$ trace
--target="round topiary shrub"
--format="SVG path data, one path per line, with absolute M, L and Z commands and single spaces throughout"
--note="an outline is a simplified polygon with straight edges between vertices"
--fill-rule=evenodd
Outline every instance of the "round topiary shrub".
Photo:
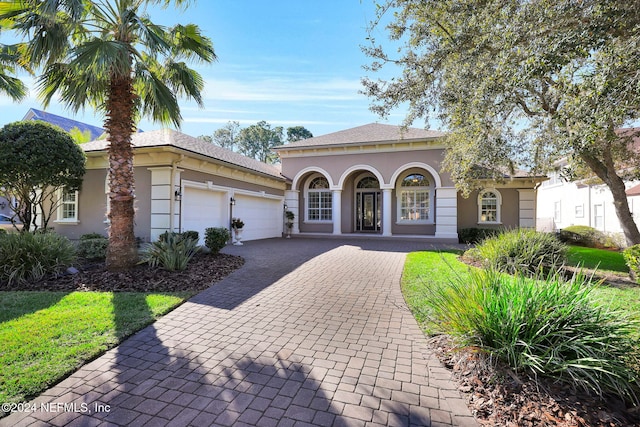
M 529 229 L 515 229 L 486 239 L 474 249 L 467 251 L 466 256 L 475 261 L 480 263 L 485 267 L 512 274 L 520 273 L 529 275 L 551 270 L 556 270 L 566 262 L 566 245 L 559 241 L 554 235 L 547 233 L 542 233 Z
M 217 253 L 224 247 L 231 237 L 230 233 L 228 229 L 223 227 L 213 227 L 205 229 L 205 246 L 210 249 L 212 253 Z
M 631 278 L 635 280 L 640 285 L 640 244 L 633 246 L 629 247 L 623 251 L 623 256 L 627 265 L 629 268 Z

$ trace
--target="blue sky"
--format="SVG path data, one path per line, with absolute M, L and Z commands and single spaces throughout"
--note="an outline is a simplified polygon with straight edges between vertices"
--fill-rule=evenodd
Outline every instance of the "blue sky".
M 212 39 L 219 61 L 208 65 L 192 64 L 206 80 L 204 95 L 205 109 L 199 109 L 195 104 L 183 100 L 180 104 L 183 117 L 182 131 L 193 136 L 211 134 L 231 120 L 239 121 L 243 127 L 265 120 L 273 126 L 304 126 L 316 136 L 373 122 L 400 124 L 405 111 L 397 111 L 384 121 L 368 110 L 371 100 L 358 92 L 361 88 L 360 79 L 368 73 L 361 67 L 371 61 L 361 52 L 360 46 L 366 43 L 366 26 L 375 16 L 375 0 L 279 0 L 270 2 L 255 0 L 198 0 L 182 13 L 166 10 L 152 13 L 152 18 L 159 24 L 195 23 Z M 29 108 L 42 108 L 33 91 L 28 99 L 17 104 L 0 95 L 0 125 L 21 119 Z M 89 110 L 75 116 L 55 102 L 46 111 L 101 126 L 103 119 Z M 139 126 L 144 130 L 159 129 L 160 125 L 143 120 Z M 384 36 L 381 29 L 375 39 L 380 42 Z M 417 122 L 413 126 L 423 126 Z

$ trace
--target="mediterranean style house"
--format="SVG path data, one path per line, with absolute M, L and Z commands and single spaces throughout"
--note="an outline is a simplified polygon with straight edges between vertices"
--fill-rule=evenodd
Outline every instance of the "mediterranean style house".
M 500 183 L 489 181 L 479 183 L 481 188 L 464 199 L 456 190 L 450 176 L 441 170 L 444 151 L 441 132 L 379 124 L 370 124 L 284 145 L 275 148 L 282 165 L 268 165 L 173 130 L 157 130 L 133 135 L 136 200 L 135 234 L 144 241 L 154 241 L 165 231 L 197 230 L 202 238 L 207 227 L 229 227 L 231 218 L 240 217 L 245 223 L 243 240 L 281 237 L 286 230 L 285 211 L 292 211 L 295 216 L 293 235 L 314 236 L 341 236 L 410 237 L 436 242 L 458 242 L 458 229 L 474 227 L 493 228 L 536 227 L 536 187 L 543 178 L 511 177 Z M 87 171 L 81 191 L 64 195 L 54 223 L 56 231 L 73 239 L 90 232 L 106 233 L 106 213 L 109 208 L 107 181 L 107 140 L 98 140 L 81 145 L 87 154 Z

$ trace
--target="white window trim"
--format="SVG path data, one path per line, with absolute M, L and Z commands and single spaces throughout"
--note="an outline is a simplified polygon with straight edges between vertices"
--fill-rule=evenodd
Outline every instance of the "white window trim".
M 430 175 L 423 172 L 409 171 L 400 175 L 396 184 L 396 225 L 431 225 L 435 224 L 434 217 L 434 207 L 435 201 L 434 192 L 434 183 Z M 411 220 L 401 219 L 402 215 L 402 194 L 403 188 L 402 183 L 405 178 L 410 175 L 414 175 L 419 174 L 425 177 L 425 179 L 429 181 L 429 186 L 415 187 L 405 187 L 408 189 L 416 189 L 420 191 L 428 191 L 429 208 L 428 213 L 428 220 Z
M 304 218 L 303 222 L 313 224 L 333 224 L 333 193 L 330 188 L 324 189 L 310 189 L 309 186 L 312 181 L 317 178 L 323 178 L 329 181 L 325 176 L 319 173 L 315 173 L 307 180 L 304 191 Z M 328 193 L 332 204 L 331 208 L 332 210 L 332 219 L 319 219 L 317 220 L 313 219 L 309 219 L 309 195 L 310 191 Z
M 501 217 L 502 195 L 497 189 L 493 188 L 485 188 L 478 193 L 477 201 L 478 213 L 478 224 L 494 224 L 498 225 L 502 224 Z M 487 192 L 491 192 L 495 194 L 497 200 L 496 213 L 497 221 L 482 221 L 482 203 L 483 197 Z
M 80 223 L 79 218 L 79 192 L 75 190 L 75 217 L 71 218 L 63 218 L 64 207 L 63 198 L 64 189 L 59 189 L 57 193 L 58 204 L 56 218 L 55 222 L 53 223 L 62 224 L 76 225 Z

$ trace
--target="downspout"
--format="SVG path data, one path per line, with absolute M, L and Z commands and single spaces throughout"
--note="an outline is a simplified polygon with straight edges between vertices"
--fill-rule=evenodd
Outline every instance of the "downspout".
M 175 208 L 176 202 L 180 203 L 180 207 L 179 211 L 180 219 L 178 226 L 180 228 L 181 222 L 181 209 L 182 205 L 181 201 L 182 197 L 181 195 L 178 201 L 175 195 L 176 188 L 175 187 L 175 178 L 177 173 L 178 165 L 184 159 L 184 155 L 180 155 L 180 157 L 178 160 L 174 160 L 171 165 L 170 181 L 172 190 L 170 195 L 171 199 L 170 206 L 170 216 L 169 227 L 172 232 L 176 231 L 175 230 Z M 180 184 L 180 186 L 180 192 L 182 189 Z M 178 227 L 178 232 L 181 231 Z

